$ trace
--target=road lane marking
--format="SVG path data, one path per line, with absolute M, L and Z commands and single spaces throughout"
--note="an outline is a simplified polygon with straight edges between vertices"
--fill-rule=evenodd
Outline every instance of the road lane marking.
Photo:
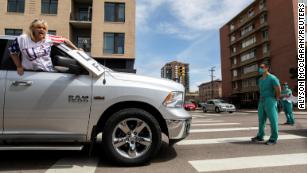
M 298 154 L 285 154 L 281 155 L 259 156 L 246 157 L 230 158 L 223 159 L 205 160 L 201 160 L 189 161 L 190 164 L 199 172 L 211 172 L 216 171 L 237 170 L 242 169 L 261 168 L 274 167 L 281 166 L 302 165 L 306 165 L 307 163 L 307 153 L 300 153 Z
M 192 126 L 223 126 L 234 125 L 238 125 L 241 123 L 212 123 L 208 124 L 210 123 L 202 124 L 193 124 L 192 122 Z
M 210 132 L 215 132 L 230 131 L 241 131 L 254 130 L 258 130 L 258 127 L 244 127 L 240 128 L 225 128 L 209 129 L 192 129 L 191 128 L 190 133 L 195 133 Z
M 220 120 L 192 120 L 192 124 L 201 123 L 221 123 L 225 121 Z
M 98 164 L 99 160 L 98 158 L 89 158 L 85 157 L 84 159 L 72 158 L 66 158 L 62 159 L 57 162 L 50 168 L 45 172 L 47 173 L 85 173 L 83 172 L 90 173 L 94 173 Z
M 236 137 L 232 138 L 224 138 L 206 139 L 188 140 L 184 140 L 177 143 L 177 145 L 196 145 L 211 144 L 228 143 L 242 142 L 246 142 L 251 140 L 251 137 Z M 279 140 L 283 140 L 300 139 L 307 139 L 307 137 L 295 135 L 280 135 L 278 139 Z M 267 139 L 270 137 L 268 136 L 264 137 Z

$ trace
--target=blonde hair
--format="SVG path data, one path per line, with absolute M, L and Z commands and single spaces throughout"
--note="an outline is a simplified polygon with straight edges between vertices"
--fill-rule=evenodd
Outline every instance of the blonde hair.
M 48 29 L 48 25 L 46 21 L 42 19 L 36 19 L 32 21 L 29 27 L 29 29 L 27 33 L 29 37 L 33 40 L 35 40 L 34 33 L 34 28 L 39 25 L 43 25 L 46 29 L 46 33 L 45 34 L 47 33 Z

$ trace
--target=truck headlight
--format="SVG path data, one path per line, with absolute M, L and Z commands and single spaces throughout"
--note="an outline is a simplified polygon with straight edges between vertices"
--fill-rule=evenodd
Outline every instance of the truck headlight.
M 183 92 L 175 91 L 172 92 L 171 91 L 165 99 L 163 103 L 164 106 L 172 108 L 182 108 L 183 106 L 184 100 L 183 96 L 184 96 Z

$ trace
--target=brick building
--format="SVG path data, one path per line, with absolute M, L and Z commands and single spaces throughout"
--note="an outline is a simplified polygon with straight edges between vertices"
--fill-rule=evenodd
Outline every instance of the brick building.
M 297 67 L 297 7 L 298 0 L 255 0 L 221 28 L 220 29 L 221 60 L 222 72 L 222 83 L 223 97 L 228 98 L 234 102 L 244 107 L 253 107 L 257 106 L 258 95 L 257 78 L 258 74 L 257 70 L 261 62 L 265 60 L 270 62 L 271 66 L 271 72 L 279 78 L 281 82 L 288 81 L 290 88 L 295 88 L 297 84 L 296 80 L 291 78 L 290 69 L 296 69 Z
M 221 98 L 222 96 L 222 81 L 220 80 L 213 80 L 215 81 L 203 83 L 197 87 L 199 87 L 199 98 L 201 102 L 204 102 L 210 99 L 214 99 Z

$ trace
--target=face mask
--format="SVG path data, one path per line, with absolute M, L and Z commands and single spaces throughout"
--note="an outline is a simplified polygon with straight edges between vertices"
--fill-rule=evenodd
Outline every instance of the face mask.
M 288 85 L 284 85 L 284 88 L 287 89 L 289 88 Z
M 262 68 L 259 68 L 258 71 L 259 75 L 263 75 L 264 71 Z

